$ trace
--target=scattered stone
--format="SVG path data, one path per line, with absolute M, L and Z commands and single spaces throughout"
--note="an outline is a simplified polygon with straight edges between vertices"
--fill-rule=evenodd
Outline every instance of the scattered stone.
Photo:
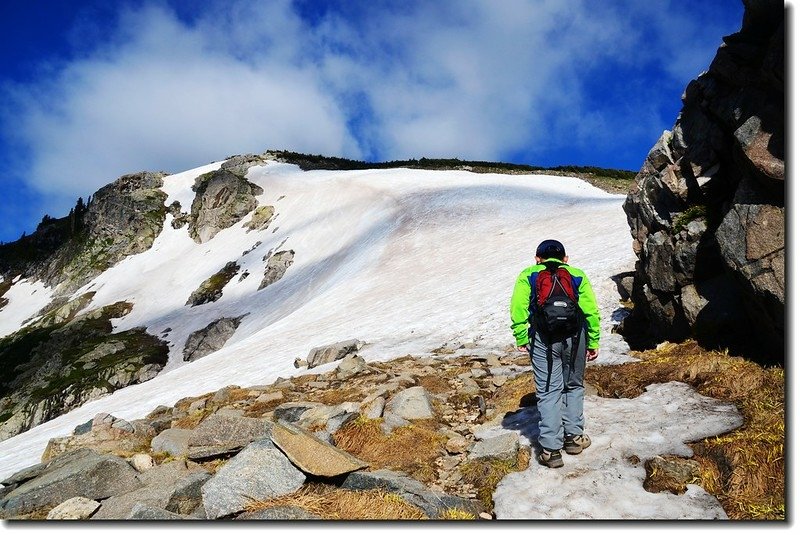
M 272 441 L 299 469 L 308 474 L 325 477 L 334 477 L 368 467 L 369 465 L 346 452 L 334 447 L 301 428 L 290 424 L 276 423 L 272 430 Z
M 366 363 L 364 358 L 355 354 L 347 354 L 341 361 L 336 370 L 335 375 L 336 379 L 347 379 L 356 375 L 362 372 L 367 368 Z
M 205 409 L 208 403 L 208 398 L 201 398 L 191 403 L 188 408 L 188 412 L 190 413 Z
M 270 392 L 259 395 L 256 399 L 256 403 L 267 403 L 275 401 L 280 401 L 285 397 L 281 391 L 276 391 L 274 392 Z
M 130 520 L 191 520 L 192 518 L 186 515 L 182 515 L 170 512 L 164 509 L 141 503 L 137 503 L 133 508 L 131 512 L 126 518 Z
M 511 460 L 516 459 L 519 448 L 519 437 L 517 433 L 505 433 L 476 442 L 471 449 L 468 457 L 471 459 L 488 459 Z
M 49 512 L 47 516 L 47 520 L 84 520 L 88 518 L 98 510 L 100 506 L 99 502 L 82 497 L 75 497 L 67 500 L 58 505 Z
M 294 367 L 296 368 L 307 367 L 308 363 L 305 359 L 297 358 L 294 361 Z
M 113 496 L 104 501 L 97 513 L 93 516 L 93 520 L 118 520 L 128 518 L 137 504 L 141 504 L 162 509 L 166 508 L 179 482 L 193 471 L 203 470 L 195 465 L 190 469 L 185 461 L 174 461 L 162 464 L 142 474 L 139 478 L 143 486 L 134 490 Z
M 130 459 L 130 463 L 137 471 L 141 473 L 151 469 L 155 466 L 155 462 L 151 456 L 145 453 L 137 453 Z
M 424 419 L 434 418 L 433 408 L 428 394 L 424 387 L 418 386 L 403 390 L 394 395 L 387 403 L 384 410 L 385 413 L 391 413 L 407 420 Z
M 385 412 L 383 418 L 383 420 L 380 425 L 381 429 L 385 434 L 389 434 L 396 428 L 410 425 L 412 423 L 407 420 L 393 413 Z
M 469 442 L 465 438 L 460 435 L 456 437 L 450 438 L 447 442 L 445 446 L 447 452 L 451 454 L 457 454 L 466 452 L 469 446 Z
M 240 267 L 236 262 L 230 261 L 216 273 L 204 281 L 189 297 L 184 306 L 194 307 L 219 300 L 223 294 L 223 289 L 238 272 Z
M 274 409 L 274 420 L 281 420 L 292 423 L 297 422 L 305 412 L 313 408 L 323 406 L 321 403 L 311 402 L 288 402 L 280 405 Z
M 256 511 L 246 512 L 236 517 L 236 520 L 321 520 L 322 518 L 300 507 L 294 506 L 280 506 L 276 507 L 270 507 Z
M 270 439 L 261 439 L 249 445 L 220 469 L 202 488 L 203 505 L 208 519 L 214 519 L 242 512 L 252 500 L 264 500 L 296 491 L 305 481 L 305 477 L 274 445 Z
M 646 474 L 643 486 L 646 491 L 655 493 L 665 491 L 678 495 L 683 494 L 687 489 L 686 485 L 700 480 L 700 464 L 695 460 L 673 457 L 666 458 L 659 456 L 644 462 Z
M 210 474 L 203 472 L 195 472 L 185 477 L 178 481 L 173 492 L 169 498 L 165 509 L 174 513 L 186 515 L 192 514 L 196 509 L 202 505 L 202 497 L 201 490 L 203 485 L 211 478 Z
M 493 376 L 492 379 L 492 384 L 496 387 L 500 387 L 504 385 L 507 381 L 508 380 L 508 376 L 502 375 L 498 375 L 500 376 Z
M 319 405 L 304 412 L 301 417 L 296 421 L 298 425 L 306 429 L 315 429 L 323 427 L 329 432 L 333 433 L 346 423 L 356 418 L 359 414 L 359 404 L 352 402 L 346 402 L 336 406 Z
M 361 411 L 364 416 L 369 419 L 376 419 L 380 418 L 383 414 L 386 401 L 384 397 L 379 396 L 375 398 L 371 401 L 367 403 L 362 404 Z
M 174 457 L 179 457 L 184 455 L 188 452 L 189 444 L 189 439 L 195 431 L 192 429 L 170 428 L 163 431 L 157 436 L 152 439 L 151 448 L 155 453 L 164 452 L 168 453 Z

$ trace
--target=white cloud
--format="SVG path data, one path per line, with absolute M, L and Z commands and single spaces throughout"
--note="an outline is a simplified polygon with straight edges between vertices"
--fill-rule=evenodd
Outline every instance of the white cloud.
M 33 187 L 61 199 L 62 210 L 79 194 L 87 194 L 121 174 L 142 169 L 179 170 L 237 153 L 279 148 L 352 157 L 390 159 L 426 156 L 453 156 L 476 159 L 503 159 L 521 151 L 533 156 L 570 144 L 611 149 L 625 128 L 641 132 L 664 129 L 657 112 L 659 95 L 653 88 L 602 97 L 593 86 L 593 77 L 607 69 L 658 69 L 684 84 L 696 75 L 694 63 L 707 66 L 709 41 L 718 41 L 725 31 L 679 10 L 675 3 L 605 2 L 542 0 L 473 1 L 344 4 L 313 26 L 303 19 L 289 0 L 270 2 L 244 0 L 209 4 L 188 23 L 166 9 L 149 6 L 122 12 L 110 39 L 35 84 L 20 87 L 12 93 L 14 107 L 4 122 L 15 125 L 16 140 L 31 151 L 32 161 L 25 173 Z M 641 88 L 641 80 L 631 80 L 631 88 Z

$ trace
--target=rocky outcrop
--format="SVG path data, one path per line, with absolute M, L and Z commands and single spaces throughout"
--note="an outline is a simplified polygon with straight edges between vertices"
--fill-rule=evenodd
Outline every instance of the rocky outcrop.
M 129 385 L 143 382 L 155 377 L 167 362 L 168 350 L 166 342 L 148 334 L 141 328 L 114 333 L 110 319 L 124 317 L 131 309 L 131 304 L 120 302 L 99 309 L 73 316 L 76 309 L 65 305 L 44 316 L 40 321 L 24 328 L 0 341 L 0 359 L 3 363 L 0 373 L 0 440 L 8 438 L 97 398 Z
M 227 263 L 216 273 L 207 279 L 191 294 L 185 305 L 192 307 L 216 301 L 221 298 L 223 289 L 232 278 L 238 273 L 240 266 L 235 262 L 232 261 Z
M 273 206 L 258 206 L 254 212 L 251 219 L 244 225 L 248 232 L 255 230 L 262 230 L 267 229 L 275 214 L 275 210 Z
M 191 334 L 188 338 L 183 351 L 183 360 L 189 362 L 197 360 L 222 348 L 227 341 L 233 335 L 240 324 L 244 316 L 232 318 L 224 317 L 214 321 L 207 326 Z
M 223 168 L 200 176 L 196 179 L 193 189 L 196 193 L 191 209 L 191 215 L 189 225 L 189 234 L 197 243 L 204 243 L 211 239 L 221 230 L 230 227 L 256 208 L 257 204 L 255 197 L 263 192 L 262 188 L 246 180 L 243 176 L 227 168 Z
M 633 247 L 639 259 L 632 293 L 635 309 L 622 327 L 625 334 L 647 333 L 648 346 L 662 340 L 678 340 L 692 336 L 708 346 L 723 346 L 754 357 L 782 360 L 784 351 L 785 291 L 785 211 L 784 162 L 785 156 L 784 5 L 776 0 L 747 0 L 741 31 L 725 38 L 708 70 L 689 84 L 683 96 L 683 107 L 672 131 L 664 133 L 651 150 L 624 205 L 634 240 Z
M 21 274 L 28 279 L 44 281 L 47 285 L 56 287 L 55 295 L 67 295 L 104 271 L 128 256 L 146 251 L 161 231 L 166 217 L 165 201 L 168 196 L 160 189 L 165 173 L 143 172 L 124 176 L 98 190 L 85 205 L 82 198 L 68 216 L 60 219 L 45 217 L 34 233 L 10 244 L 0 245 L 0 274 L 7 276 Z
M 133 490 L 142 486 L 134 469 L 121 458 L 111 455 L 101 455 L 91 450 L 82 449 L 56 458 L 49 462 L 38 476 L 21 484 L 0 500 L 0 517 L 9 518 L 33 512 L 42 508 L 50 509 L 71 498 L 80 496 L 94 500 L 104 499 Z
M 310 369 L 321 365 L 343 359 L 349 355 L 353 355 L 364 346 L 364 342 L 356 339 L 351 339 L 343 341 L 316 347 L 311 349 L 303 365 L 298 360 L 294 366 L 305 365 Z
M 293 263 L 295 252 L 292 250 L 282 250 L 264 258 L 266 265 L 263 279 L 258 288 L 260 290 L 280 280 L 288 269 Z

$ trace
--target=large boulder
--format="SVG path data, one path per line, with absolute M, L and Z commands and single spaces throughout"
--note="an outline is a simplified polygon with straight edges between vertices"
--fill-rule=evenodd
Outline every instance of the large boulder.
M 399 391 L 385 404 L 384 413 L 390 413 L 406 420 L 429 419 L 434 417 L 433 407 L 428 393 L 422 386 L 416 386 Z
M 213 238 L 220 230 L 230 227 L 256 208 L 258 203 L 255 197 L 264 192 L 260 187 L 247 181 L 243 176 L 231 171 L 229 167 L 201 175 L 196 180 L 193 188 L 196 193 L 191 209 L 191 215 L 189 225 L 189 234 L 197 243 L 203 243 Z
M 317 347 L 311 349 L 306 359 L 307 363 L 309 369 L 328 363 L 343 359 L 350 354 L 354 354 L 363 347 L 364 342 L 356 339 L 352 339 Z
M 633 239 L 633 249 L 639 258 L 632 293 L 635 308 L 621 329 L 628 336 L 640 335 L 635 348 L 651 347 L 664 339 L 676 341 L 692 335 L 711 347 L 728 347 L 737 352 L 768 361 L 782 361 L 784 352 L 785 294 L 785 156 L 784 5 L 779 0 L 746 0 L 742 30 L 725 38 L 708 70 L 689 83 L 683 96 L 683 107 L 672 131 L 665 132 L 651 149 L 624 204 Z M 699 290 L 713 280 L 713 292 Z
M 244 316 L 230 318 L 226 317 L 220 318 L 212 322 L 205 327 L 190 334 L 185 344 L 183 352 L 183 360 L 191 362 L 208 355 L 222 348 L 227 341 L 231 338 L 240 324 Z
M 299 427 L 290 424 L 276 423 L 272 430 L 272 441 L 292 462 L 297 467 L 304 472 L 315 476 L 328 477 L 338 476 L 368 467 L 367 463 L 323 441 L 314 435 Z
M 203 469 L 196 465 L 189 467 L 185 461 L 172 461 L 158 466 L 140 475 L 141 487 L 128 492 L 115 495 L 103 501 L 102 505 L 92 518 L 94 520 L 119 520 L 128 518 L 138 504 L 164 509 L 168 506 L 181 481 L 194 473 L 205 473 Z
M 197 426 L 188 441 L 188 458 L 194 460 L 203 460 L 230 454 L 237 452 L 252 442 L 259 439 L 268 438 L 271 433 L 272 423 L 266 420 L 236 416 L 212 414 Z
M 51 460 L 37 476 L 21 484 L 0 500 L 0 517 L 9 518 L 33 512 L 45 508 L 52 508 L 73 497 L 83 497 L 95 500 L 101 500 L 133 490 L 142 486 L 137 473 L 124 459 L 111 455 L 102 455 L 88 449 L 81 449 L 63 455 Z
M 270 439 L 266 438 L 253 442 L 221 468 L 202 488 L 203 505 L 208 519 L 225 517 L 244 511 L 253 500 L 264 500 L 293 492 L 299 489 L 306 479 L 305 475 L 292 464 L 287 457 L 276 448 Z

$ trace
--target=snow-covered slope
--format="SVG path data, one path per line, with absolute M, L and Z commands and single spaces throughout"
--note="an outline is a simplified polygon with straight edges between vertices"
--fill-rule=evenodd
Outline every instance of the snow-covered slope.
M 275 206 L 277 216 L 266 230 L 246 232 L 247 217 L 203 244 L 194 243 L 186 228 L 172 229 L 170 215 L 151 249 L 121 262 L 76 292 L 96 291 L 89 310 L 122 300 L 134 303 L 132 313 L 114 322 L 118 331 L 140 326 L 172 343 L 169 362 L 160 375 L 151 381 L 120 390 L 2 443 L 0 450 L 0 477 L 37 462 L 49 438 L 67 434 L 100 411 L 127 419 L 140 418 L 156 406 L 232 384 L 245 385 L 271 383 L 276 377 L 296 374 L 293 359 L 305 357 L 311 347 L 356 337 L 369 343 L 360 353 L 367 359 L 388 359 L 406 354 L 423 355 L 444 344 L 476 343 L 471 353 L 500 351 L 514 342 L 509 330 L 508 305 L 515 278 L 532 261 L 535 248 L 541 239 L 556 238 L 565 244 L 571 263 L 585 270 L 593 283 L 604 315 L 600 362 L 610 363 L 628 360 L 626 343 L 610 332 L 612 313 L 619 307 L 616 286 L 608 277 L 632 269 L 634 258 L 620 196 L 604 192 L 576 178 L 535 175 L 476 174 L 464 171 L 431 171 L 400 169 L 373 171 L 302 171 L 295 166 L 274 162 L 251 168 L 246 178 L 264 188 L 258 204 Z M 190 364 L 180 357 L 188 335 L 218 318 L 246 315 L 235 334 L 222 349 Z M 29 284 L 9 291 L 10 303 L 0 313 L 0 332 L 11 332 L 20 326 L 26 315 L 40 308 L 48 290 Z M 243 280 L 233 277 L 218 301 L 194 307 L 185 306 L 188 295 L 229 261 L 236 261 L 251 275 Z M 219 167 L 217 163 L 164 178 L 164 190 L 168 195 L 167 204 L 178 199 L 186 210 L 192 203 L 194 177 Z M 268 251 L 294 249 L 294 263 L 280 281 L 258 292 Z

